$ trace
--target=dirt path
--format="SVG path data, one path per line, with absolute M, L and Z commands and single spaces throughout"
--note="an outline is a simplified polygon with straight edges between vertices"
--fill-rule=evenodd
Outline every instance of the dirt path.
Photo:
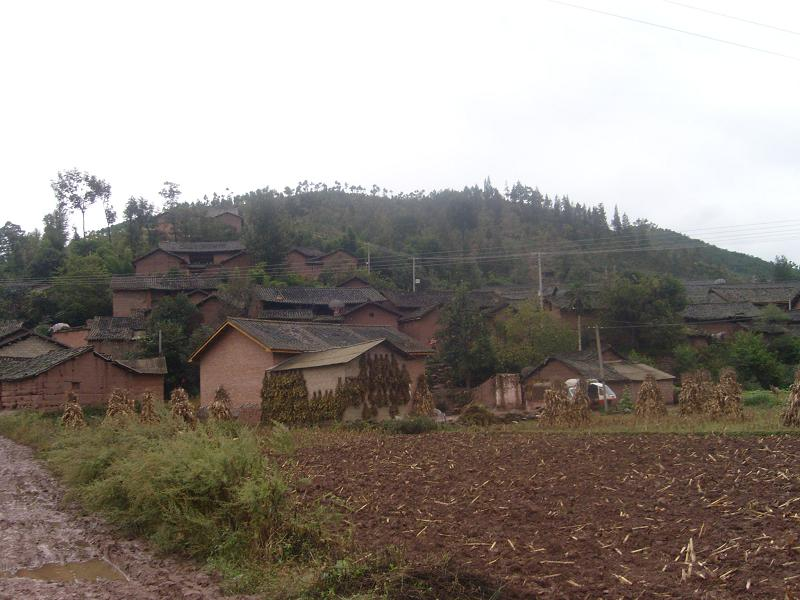
M 0 599 L 38 598 L 57 599 L 147 599 L 176 598 L 204 600 L 223 597 L 210 576 L 176 560 L 157 558 L 140 542 L 121 539 L 97 518 L 80 516 L 62 503 L 63 489 L 34 457 L 30 449 L 0 436 Z

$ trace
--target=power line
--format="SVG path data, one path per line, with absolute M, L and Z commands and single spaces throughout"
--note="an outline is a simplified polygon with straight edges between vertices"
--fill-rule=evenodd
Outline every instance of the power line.
M 561 0 L 544 0 L 551 3 L 615 18 L 649 26 L 652 27 L 683 34 L 740 48 L 780 57 L 796 61 L 800 61 L 800 57 L 786 54 L 779 52 L 716 37 L 675 27 L 620 14 L 575 4 Z
M 673 0 L 661 0 L 664 2 L 685 8 L 725 18 L 777 31 L 794 35 L 800 35 L 800 32 L 772 25 L 757 21 L 747 19 L 728 14 L 715 11 L 687 4 Z

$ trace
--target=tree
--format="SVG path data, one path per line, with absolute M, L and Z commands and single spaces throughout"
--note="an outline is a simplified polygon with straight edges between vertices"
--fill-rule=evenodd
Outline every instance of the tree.
M 182 193 L 179 184 L 169 181 L 165 181 L 162 188 L 159 192 L 159 194 L 164 200 L 164 210 L 167 211 L 177 206 L 178 200 Z
M 63 203 L 71 209 L 80 211 L 82 216 L 82 234 L 85 238 L 85 211 L 99 199 L 106 205 L 111 193 L 111 188 L 109 184 L 93 175 L 74 169 L 59 172 L 56 179 L 50 183 L 59 204 Z
M 618 208 L 615 204 L 612 220 L 612 228 L 615 233 L 621 233 L 622 229 L 622 222 L 619 213 Z
M 601 303 L 604 308 L 602 321 L 607 328 L 606 338 L 622 348 L 635 350 L 650 355 L 658 356 L 670 353 L 682 338 L 682 319 L 679 313 L 686 307 L 686 294 L 681 282 L 669 275 L 661 276 L 636 273 L 629 273 L 615 278 L 606 285 L 601 294 Z
M 194 393 L 198 388 L 197 369 L 188 363 L 188 357 L 192 349 L 190 338 L 199 325 L 201 318 L 199 311 L 185 294 L 162 298 L 152 311 L 147 332 L 142 343 L 142 352 L 144 356 L 157 356 L 161 347 L 161 353 L 166 359 L 168 370 L 166 381 L 168 389 L 180 386 Z
M 752 332 L 741 331 L 736 333 L 727 348 L 730 363 L 735 369 L 740 379 L 745 383 L 752 383 L 756 382 L 763 388 L 781 384 L 786 375 L 786 371 L 776 355 L 770 351 L 762 336 Z
M 780 282 L 792 281 L 800 279 L 800 267 L 796 264 L 788 259 L 784 254 L 776 257 L 773 263 L 773 281 Z
M 536 301 L 531 300 L 519 304 L 514 314 L 504 321 L 497 322 L 492 340 L 498 368 L 503 372 L 520 372 L 524 367 L 536 365 L 550 355 L 575 349 L 575 335 L 568 327 L 545 312 L 540 310 Z
M 440 329 L 437 335 L 438 340 L 437 347 L 440 361 L 449 369 L 455 384 L 470 387 L 473 381 L 487 376 L 494 372 L 495 358 L 487 326 L 477 307 L 471 302 L 466 287 L 460 286 L 449 303 L 443 308 L 440 320 Z
M 109 198 L 104 198 L 103 201 L 104 213 L 108 228 L 107 233 L 108 231 L 109 242 L 111 239 L 111 233 L 112 227 L 116 221 L 117 217 L 116 211 L 110 203 Z
M 109 285 L 110 274 L 99 256 L 93 254 L 86 256 L 72 255 L 68 257 L 64 266 L 54 280 L 50 296 L 56 307 L 55 318 L 71 325 L 83 325 L 89 318 L 110 313 L 112 306 Z
M 142 197 L 136 198 L 131 196 L 128 200 L 123 213 L 129 245 L 133 253 L 136 253 L 142 244 L 144 233 L 149 230 L 150 223 L 152 219 L 154 211 L 154 206 Z

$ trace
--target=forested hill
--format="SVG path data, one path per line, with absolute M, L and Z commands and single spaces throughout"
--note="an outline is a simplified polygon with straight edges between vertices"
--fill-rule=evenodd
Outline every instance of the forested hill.
M 269 264 L 279 263 L 285 251 L 295 244 L 330 249 L 342 246 L 365 256 L 369 244 L 373 266 L 402 285 L 410 281 L 410 256 L 418 257 L 417 267 L 425 286 L 437 287 L 465 280 L 473 285 L 533 283 L 535 257 L 530 252 L 543 252 L 543 271 L 557 281 L 597 281 L 609 272 L 634 270 L 670 274 L 689 279 L 768 280 L 774 272 L 772 263 L 740 253 L 727 251 L 660 228 L 644 219 L 633 220 L 604 207 L 575 204 L 566 197 L 550 197 L 520 183 L 502 192 L 486 182 L 483 187 L 393 195 L 382 190 L 306 184 L 279 192 L 265 188 L 232 199 L 243 209 L 248 247 Z

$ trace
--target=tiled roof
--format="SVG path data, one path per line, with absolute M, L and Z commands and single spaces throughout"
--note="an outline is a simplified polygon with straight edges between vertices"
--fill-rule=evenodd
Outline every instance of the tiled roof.
M 135 332 L 146 329 L 146 319 L 142 317 L 115 317 L 101 316 L 93 318 L 88 322 L 89 330 L 86 337 L 87 341 L 100 341 L 104 340 L 113 341 L 127 341 L 135 339 Z
M 149 374 L 162 375 L 168 373 L 166 360 L 163 356 L 161 357 L 124 360 L 116 360 L 116 362 L 125 367 L 140 374 Z
M 444 304 L 450 301 L 454 293 L 451 291 L 427 291 L 411 292 L 391 290 L 381 290 L 381 292 L 394 306 L 403 311 Z
M 0 323 L 0 339 L 16 333 L 23 329 L 23 322 L 20 320 L 2 320 Z
M 289 252 L 294 251 L 308 258 L 316 258 L 324 255 L 326 253 L 316 248 L 302 247 L 298 246 L 291 249 Z
M 370 306 L 374 307 L 387 312 L 396 316 L 402 316 L 402 314 L 387 304 L 383 303 L 371 302 L 366 302 L 361 304 L 349 306 L 343 310 L 340 314 L 343 316 L 347 315 L 365 307 Z
M 327 306 L 335 302 L 340 302 L 345 305 L 358 304 L 369 302 L 380 302 L 385 300 L 384 296 L 373 288 L 347 288 L 283 287 L 270 287 L 256 286 L 253 291 L 256 298 L 265 302 L 296 305 Z
M 238 216 L 240 216 L 239 208 L 230 206 L 228 207 L 216 207 L 212 206 L 207 208 L 206 207 L 205 216 L 211 218 L 217 217 L 224 214 L 232 214 Z
M 800 285 L 778 284 L 728 284 L 712 286 L 712 291 L 730 302 L 750 302 L 758 304 L 774 303 L 787 305 L 800 294 Z
M 312 322 L 285 322 L 237 318 L 229 318 L 225 326 L 233 325 L 268 348 L 278 351 L 293 352 L 313 352 L 348 346 L 381 339 L 386 340 L 402 351 L 411 354 L 430 354 L 432 351 L 412 338 L 391 327 L 383 326 L 362 326 Z M 203 346 L 192 358 L 203 352 Z
M 722 320 L 753 319 L 760 315 L 760 309 L 750 302 L 724 302 L 720 303 L 712 302 L 714 303 L 696 304 L 689 305 L 682 313 L 683 319 L 691 321 L 709 321 Z
M 275 309 L 271 310 L 265 310 L 260 313 L 259 318 L 269 320 L 300 321 L 309 321 L 313 320 L 315 316 L 312 309 Z
M 371 349 L 386 341 L 382 339 L 378 339 L 350 346 L 320 351 L 301 354 L 290 358 L 268 369 L 270 371 L 283 371 L 326 366 L 349 363 Z
M 21 360 L 10 360 L 0 361 L 0 380 L 8 381 L 25 379 L 36 376 L 47 371 L 56 366 L 92 350 L 91 346 L 85 346 L 76 348 L 64 348 L 55 350 L 39 356 Z
M 195 275 L 173 274 L 168 273 L 160 275 L 127 275 L 113 276 L 111 280 L 111 290 L 152 290 L 175 291 L 189 291 L 197 289 L 217 289 L 223 280 L 218 277 L 207 277 Z
M 166 252 L 175 253 L 201 253 L 206 252 L 210 253 L 225 252 L 238 252 L 246 250 L 244 244 L 240 241 L 220 241 L 218 242 L 161 242 L 158 247 Z
M 402 322 L 408 322 L 418 320 L 422 318 L 431 312 L 439 308 L 438 304 L 428 306 L 419 308 L 405 314 L 399 321 Z
M 613 381 L 643 381 L 648 374 L 654 375 L 655 380 L 674 379 L 673 375 L 641 363 L 636 363 L 625 360 L 605 361 L 603 376 L 606 382 Z M 530 370 L 525 374 L 525 379 L 530 377 L 552 360 L 560 361 L 570 367 L 585 379 L 601 379 L 599 364 L 596 351 L 588 351 L 558 354 L 549 357 L 537 367 Z

